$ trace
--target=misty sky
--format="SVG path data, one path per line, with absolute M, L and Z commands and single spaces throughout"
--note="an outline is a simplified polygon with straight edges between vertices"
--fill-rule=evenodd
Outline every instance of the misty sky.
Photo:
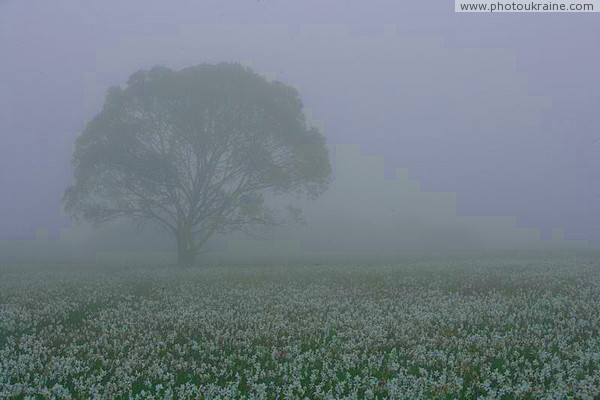
M 204 62 L 244 62 L 260 73 L 297 87 L 316 124 L 322 124 L 329 144 L 360 144 L 363 154 L 385 156 L 386 178 L 393 178 L 396 168 L 407 168 L 410 178 L 419 180 L 423 191 L 455 192 L 458 216 L 515 216 L 520 227 L 539 228 L 546 239 L 553 228 L 564 228 L 566 239 L 581 239 L 600 244 L 600 43 L 600 14 L 455 14 L 453 1 L 155 1 L 0 1 L 0 239 L 35 238 L 35 229 L 48 228 L 51 238 L 58 238 L 60 229 L 70 224 L 60 210 L 60 197 L 73 178 L 70 163 L 73 139 L 83 130 L 84 122 L 99 113 L 107 87 L 124 83 L 134 70 L 160 64 L 176 69 Z

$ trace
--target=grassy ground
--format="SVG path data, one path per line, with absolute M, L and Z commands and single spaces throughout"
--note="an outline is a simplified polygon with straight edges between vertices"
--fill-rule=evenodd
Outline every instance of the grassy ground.
M 531 398 L 598 398 L 600 392 L 600 264 L 592 259 L 557 258 L 488 258 L 483 259 L 422 260 L 400 263 L 336 265 L 206 266 L 194 270 L 169 267 L 99 268 L 85 267 L 0 267 L 0 398 L 346 398 Z

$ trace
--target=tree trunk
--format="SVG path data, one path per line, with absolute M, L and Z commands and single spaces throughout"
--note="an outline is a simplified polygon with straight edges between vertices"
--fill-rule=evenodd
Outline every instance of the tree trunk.
M 195 253 L 191 245 L 191 234 L 180 233 L 177 238 L 177 250 L 178 266 L 189 266 L 193 264 L 195 260 Z

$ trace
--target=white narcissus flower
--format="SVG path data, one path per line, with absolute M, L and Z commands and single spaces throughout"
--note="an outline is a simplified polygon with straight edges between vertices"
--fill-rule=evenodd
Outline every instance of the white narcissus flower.
M 166 268 L 145 268 L 105 271 L 96 270 L 2 271 L 0 283 L 0 397 L 113 398 L 261 398 L 267 396 L 293 398 L 344 398 L 513 397 L 593 398 L 599 385 L 600 342 L 593 328 L 600 325 L 600 272 L 595 268 L 551 260 L 519 262 L 504 272 L 502 261 L 488 260 L 484 264 L 456 265 L 441 262 L 379 267 L 321 266 L 318 271 L 288 267 L 270 268 L 212 268 L 178 271 Z

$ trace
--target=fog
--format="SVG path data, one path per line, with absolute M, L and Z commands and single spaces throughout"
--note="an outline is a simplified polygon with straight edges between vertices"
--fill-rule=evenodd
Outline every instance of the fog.
M 174 239 L 150 224 L 138 232 L 123 220 L 94 230 L 88 225 L 76 225 L 62 212 L 61 196 L 74 179 L 70 163 L 74 140 L 101 109 L 109 86 L 124 85 L 133 72 L 160 64 L 176 70 L 203 63 L 237 62 L 266 77 L 298 88 L 309 124 L 318 127 L 326 138 L 334 174 L 328 191 L 312 203 L 293 198 L 271 200 L 282 205 L 291 202 L 304 210 L 304 223 L 256 232 L 250 237 L 240 234 L 215 236 L 207 245 L 213 254 L 326 257 L 335 254 L 437 254 L 461 252 L 595 248 L 600 243 L 598 107 L 600 81 L 594 78 L 600 68 L 600 29 L 595 14 L 502 14 L 455 14 L 451 5 L 432 1 L 386 2 L 179 2 L 175 5 L 164 2 L 5 1 L 0 3 L 0 243 L 0 262 L 76 262 L 152 253 L 154 261 L 169 262 L 175 251 Z
M 597 13 L 457 13 L 452 2 L 436 0 L 252 0 L 161 1 L 157 0 L 0 0 L 0 399 L 412 399 L 599 398 L 600 378 L 600 129 L 600 27 Z

